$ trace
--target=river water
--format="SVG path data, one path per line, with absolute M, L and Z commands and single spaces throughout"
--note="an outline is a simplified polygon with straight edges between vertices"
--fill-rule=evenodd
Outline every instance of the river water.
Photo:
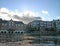
M 56 45 L 53 41 L 53 39 L 50 43 L 49 41 L 47 42 L 46 40 L 46 43 L 44 39 L 43 41 L 40 36 L 40 34 L 34 34 L 34 36 L 32 32 L 32 35 L 30 32 L 29 34 L 27 33 L 23 34 L 22 32 L 22 34 L 18 33 L 8 34 L 10 33 L 3 34 L 5 33 L 1 34 L 0 35 L 0 46 L 56 46 Z M 58 46 L 58 45 L 57 44 L 57 46 Z

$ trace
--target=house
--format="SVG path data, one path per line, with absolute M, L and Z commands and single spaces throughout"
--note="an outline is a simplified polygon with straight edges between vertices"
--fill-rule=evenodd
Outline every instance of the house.
M 0 31 L 4 31 L 5 30 L 9 32 L 10 31 L 11 32 L 12 31 L 17 32 L 15 31 L 21 32 L 19 31 L 24 31 L 26 27 L 25 28 L 25 24 L 21 21 L 13 21 L 12 19 L 10 20 L 9 21 L 0 19 Z

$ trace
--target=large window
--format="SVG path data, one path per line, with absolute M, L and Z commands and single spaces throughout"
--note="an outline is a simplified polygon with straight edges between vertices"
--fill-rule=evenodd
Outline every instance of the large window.
M 20 26 L 20 24 L 16 24 L 16 26 Z
M 6 23 L 2 23 L 2 26 L 6 26 L 8 24 Z
M 7 23 L 5 23 L 5 26 L 7 26 Z
M 14 24 L 13 22 L 9 22 L 9 25 L 10 27 L 15 25 Z
M 16 24 L 16 28 L 18 25 L 19 24 Z

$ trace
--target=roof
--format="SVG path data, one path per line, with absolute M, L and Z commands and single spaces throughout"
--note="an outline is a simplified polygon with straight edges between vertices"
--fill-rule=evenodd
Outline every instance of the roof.
M 0 19 L 0 24 L 2 21 L 2 19 Z
M 16 25 L 17 24 L 25 24 L 23 22 L 19 21 L 14 21 Z
M 7 23 L 9 21 L 3 20 L 2 23 Z

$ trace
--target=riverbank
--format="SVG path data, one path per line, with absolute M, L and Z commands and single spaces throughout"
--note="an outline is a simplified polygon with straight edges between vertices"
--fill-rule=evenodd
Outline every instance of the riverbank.
M 46 44 L 42 43 L 38 44 L 30 44 L 19 42 L 10 42 L 8 43 L 0 43 L 0 46 L 60 46 L 60 45 L 52 44 Z

